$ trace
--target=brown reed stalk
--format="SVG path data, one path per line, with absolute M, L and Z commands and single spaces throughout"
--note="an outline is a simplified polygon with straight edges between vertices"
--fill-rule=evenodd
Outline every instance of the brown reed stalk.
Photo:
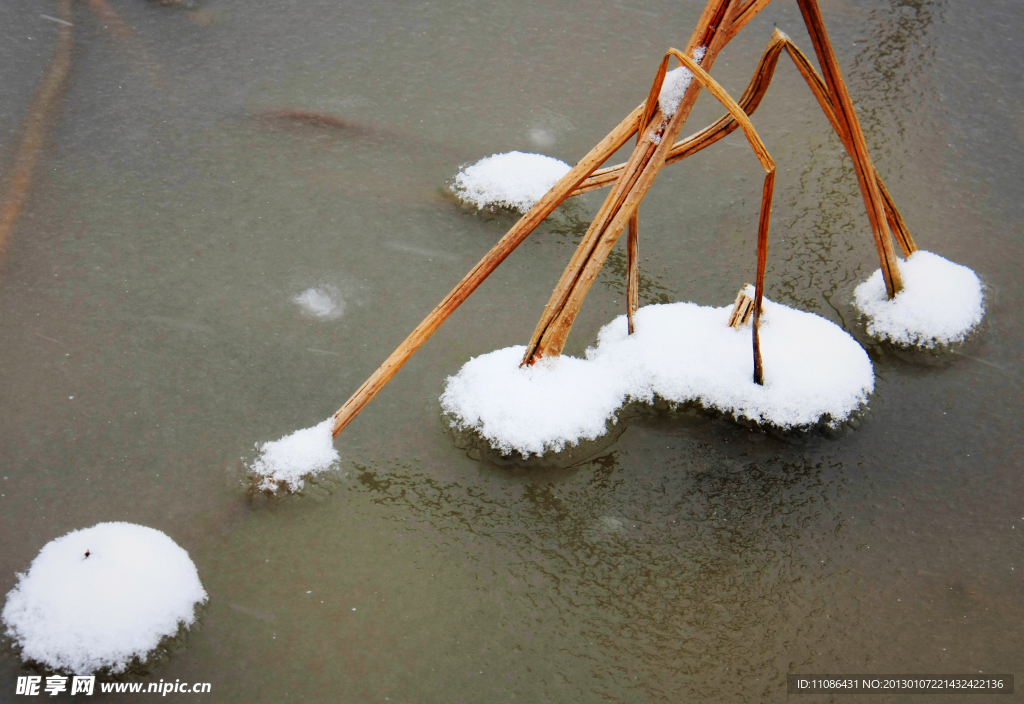
M 768 237 L 771 209 L 774 187 L 775 171 L 774 165 L 765 177 L 759 222 L 757 252 L 757 277 L 755 285 L 755 296 L 753 308 L 752 337 L 754 364 L 753 380 L 757 385 L 764 385 L 764 380 L 759 338 L 759 326 L 763 300 L 764 276 L 766 265 Z
M 849 138 L 852 158 L 872 229 L 889 298 L 893 298 L 903 287 L 895 253 L 893 247 L 880 190 L 873 176 L 874 168 L 868 154 L 862 130 L 856 115 L 823 21 L 816 0 L 797 0 L 798 4 L 817 56 L 835 111 L 836 118 L 843 131 Z
M 730 26 L 727 33 L 727 41 L 731 41 L 741 29 L 773 0 L 748 0 L 748 2 L 739 9 L 734 20 Z
M 837 117 L 835 105 L 824 81 L 810 63 L 807 57 L 787 36 L 776 30 L 776 33 L 784 37 L 786 50 L 818 101 L 822 109 L 850 156 L 854 159 L 855 147 L 851 135 L 846 131 Z M 871 164 L 871 174 L 881 197 L 886 219 L 891 233 L 898 243 L 905 256 L 912 254 L 917 248 L 907 226 L 875 167 Z
M 634 316 L 639 306 L 639 255 L 638 232 L 638 214 L 634 213 L 628 224 L 627 251 L 627 314 L 628 334 L 633 334 L 635 330 L 634 323 Z
M 760 59 L 754 75 L 742 96 L 737 102 L 747 115 L 752 115 L 759 106 L 770 84 L 780 53 L 785 48 L 786 37 L 777 29 Z M 671 164 L 691 156 L 724 138 L 738 128 L 739 124 L 729 112 L 707 127 L 674 144 L 669 151 L 666 162 Z M 620 176 L 625 166 L 623 163 L 601 169 L 597 171 L 574 191 L 572 195 L 577 195 L 610 185 Z
M 71 0 L 60 0 L 58 6 L 59 16 L 65 23 L 59 24 L 54 52 L 31 102 L 21 128 L 21 137 L 17 147 L 13 168 L 7 178 L 0 199 L 0 253 L 13 230 L 31 187 L 33 176 L 38 159 L 49 130 L 57 115 L 70 69 L 73 40 L 73 26 L 71 22 Z
M 639 306 L 638 296 L 639 290 L 639 246 L 638 213 L 634 212 L 628 223 L 627 266 L 627 320 L 628 334 L 634 334 L 634 315 Z M 666 55 L 661 63 L 644 104 L 643 114 L 638 126 L 637 137 L 638 147 L 646 135 L 649 126 L 658 106 L 658 100 L 667 71 L 670 56 Z

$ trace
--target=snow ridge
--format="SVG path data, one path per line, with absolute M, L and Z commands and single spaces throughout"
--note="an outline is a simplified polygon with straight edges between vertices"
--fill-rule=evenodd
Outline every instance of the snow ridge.
M 695 400 L 708 408 L 782 428 L 805 427 L 826 419 L 835 426 L 866 402 L 874 387 L 873 367 L 866 353 L 849 334 L 824 318 L 764 300 L 760 334 L 765 386 L 754 385 L 750 327 L 730 328 L 727 323 L 732 307 L 712 308 L 689 303 L 645 306 L 635 314 L 635 333 L 628 336 L 626 315 L 620 316 L 600 330 L 596 346 L 587 350 L 585 359 L 564 356 L 541 360 L 532 367 L 518 367 L 526 348 L 520 346 L 505 348 L 469 360 L 457 374 L 448 378 L 440 403 L 458 428 L 473 428 L 504 454 L 517 451 L 525 456 L 560 450 L 583 439 L 592 440 L 606 433 L 608 423 L 616 423 L 616 411 L 629 400 L 652 403 L 656 395 L 676 404 Z

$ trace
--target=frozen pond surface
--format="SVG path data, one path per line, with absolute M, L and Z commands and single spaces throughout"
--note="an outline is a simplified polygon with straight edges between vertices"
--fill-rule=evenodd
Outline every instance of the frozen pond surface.
M 116 40 L 82 3 L 74 5 L 75 40 L 70 83 L 21 219 L 0 263 L 0 591 L 6 595 L 43 545 L 66 532 L 109 520 L 159 528 L 190 553 L 211 600 L 187 646 L 149 678 L 211 683 L 216 702 L 348 701 L 483 702 L 785 701 L 785 673 L 1024 673 L 1024 529 L 1021 258 L 1024 215 L 1024 51 L 1017 39 L 1024 7 L 1016 1 L 823 0 L 822 9 L 876 164 L 921 247 L 976 270 L 990 288 L 985 334 L 950 358 L 907 357 L 871 348 L 877 378 L 870 419 L 836 439 L 784 440 L 704 417 L 656 415 L 628 422 L 623 433 L 574 467 L 530 469 L 497 465 L 457 446 L 440 420 L 442 382 L 474 355 L 526 342 L 562 268 L 605 192 L 577 197 L 534 234 L 434 337 L 336 442 L 342 469 L 297 498 L 254 502 L 241 484 L 254 447 L 327 418 L 514 221 L 509 216 L 465 212 L 440 191 L 461 165 L 517 149 L 575 162 L 643 99 L 665 48 L 684 46 L 704 3 L 339 3 L 209 0 L 198 13 L 132 0 L 109 0 L 134 32 L 134 43 Z M 853 323 L 852 292 L 879 265 L 852 167 L 798 73 L 786 57 L 754 122 L 779 168 L 765 291 L 775 301 L 823 315 L 865 340 Z M 761 170 L 738 131 L 722 143 L 663 172 L 641 209 L 642 299 L 724 306 L 753 275 Z M 0 5 L 0 168 L 6 174 L 17 129 L 54 46 L 56 3 L 32 0 Z M 740 96 L 776 24 L 812 53 L 795 2 L 776 0 L 721 53 L 711 73 L 735 96 Z M 624 311 L 624 254 L 614 254 L 580 313 L 566 351 L 579 356 L 603 324 Z M 703 94 L 683 134 L 716 120 L 723 109 Z M 11 698 L 20 664 L 0 655 L 0 700 Z M 282 119 L 286 110 L 328 112 L 338 123 Z

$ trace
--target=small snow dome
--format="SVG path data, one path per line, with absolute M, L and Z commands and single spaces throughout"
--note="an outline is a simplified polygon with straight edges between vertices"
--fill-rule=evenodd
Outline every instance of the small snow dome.
M 124 671 L 134 660 L 145 661 L 165 637 L 174 636 L 182 625 L 191 626 L 195 620 L 195 606 L 208 599 L 189 554 L 160 530 L 114 521 L 75 531 L 47 543 L 9 594 L 0 618 L 25 660 L 38 662 L 56 671 L 84 674 L 105 670 L 115 674 Z
M 280 487 L 292 492 L 298 492 L 305 486 L 305 479 L 314 477 L 332 467 L 341 458 L 333 444 L 333 416 L 312 427 L 299 430 L 278 440 L 255 445 L 259 455 L 249 468 L 255 479 L 255 489 L 273 495 Z
M 571 168 L 568 164 L 549 156 L 515 151 L 507 153 L 492 155 L 462 169 L 451 182 L 452 190 L 461 201 L 471 204 L 478 208 L 511 208 L 525 213 L 557 183 Z
M 984 313 L 982 284 L 974 271 L 930 252 L 918 250 L 898 264 L 904 287 L 892 300 L 888 299 L 881 271 L 877 271 L 854 290 L 854 304 L 867 317 L 867 332 L 874 337 L 902 346 L 928 348 L 960 342 L 981 323 Z

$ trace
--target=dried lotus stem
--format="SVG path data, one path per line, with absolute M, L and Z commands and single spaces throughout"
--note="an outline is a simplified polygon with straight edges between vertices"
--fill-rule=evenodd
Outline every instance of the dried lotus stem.
M 764 275 L 766 266 L 768 235 L 775 176 L 774 168 L 766 174 L 764 184 L 761 210 L 759 221 L 757 253 L 757 277 L 755 287 L 755 296 L 753 310 L 752 337 L 754 364 L 754 382 L 759 385 L 764 385 L 762 360 L 760 351 L 759 328 L 763 299 Z
M 628 334 L 634 334 L 634 316 L 639 306 L 638 296 L 639 292 L 639 264 L 638 241 L 638 216 L 635 212 L 628 225 L 627 254 L 627 312 Z
M 641 178 L 637 177 L 632 188 L 622 197 L 632 172 L 640 170 L 652 180 L 665 162 L 649 157 L 650 147 L 640 143 L 637 147 L 616 187 L 608 198 L 560 280 L 527 348 L 524 364 L 533 363 L 537 358 L 560 354 L 574 319 L 599 270 L 626 224 L 633 216 L 646 190 L 640 191 Z M 758 275 L 753 318 L 754 382 L 763 383 L 760 355 L 758 327 L 767 249 L 767 241 L 774 184 L 775 164 L 746 114 L 724 89 L 692 58 L 672 48 L 667 54 L 674 56 L 692 73 L 694 81 L 685 95 L 690 95 L 694 84 L 703 86 L 726 107 L 742 129 L 766 173 L 758 235 Z M 672 123 L 679 117 L 677 113 L 665 129 L 665 137 L 671 136 Z M 668 153 L 663 142 L 656 152 L 663 158 Z M 655 82 L 664 74 L 660 66 Z M 651 123 L 657 123 L 659 111 Z
M 848 134 L 850 152 L 863 196 L 877 249 L 888 296 L 892 299 L 902 288 L 902 282 L 888 226 L 881 194 L 874 176 L 874 168 L 868 154 L 863 134 L 835 56 L 819 9 L 815 0 L 797 0 L 817 56 L 835 111 L 836 120 L 842 129 L 841 134 Z

